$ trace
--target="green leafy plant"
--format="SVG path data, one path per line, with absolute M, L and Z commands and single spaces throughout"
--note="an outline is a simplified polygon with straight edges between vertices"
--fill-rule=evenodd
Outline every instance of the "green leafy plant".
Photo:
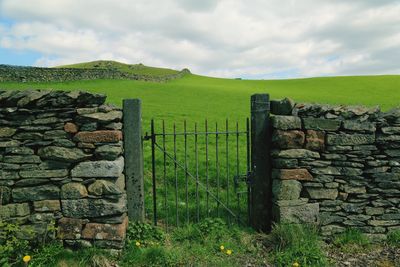
M 18 238 L 18 234 L 20 233 L 21 229 L 19 225 L 5 222 L 0 220 L 0 266 L 9 266 L 14 264 L 18 262 L 22 262 L 22 257 L 30 251 L 30 246 L 28 241 Z
M 34 267 L 35 266 L 55 266 L 59 259 L 61 255 L 65 254 L 65 250 L 63 247 L 62 243 L 58 242 L 54 242 L 45 245 L 39 248 L 33 256 L 31 263 L 30 261 L 30 266 Z
M 140 242 L 139 246 L 144 245 L 144 246 L 149 245 L 156 243 L 160 243 L 164 241 L 165 237 L 165 235 L 163 231 L 162 231 L 158 228 L 146 223 L 136 222 L 131 222 L 128 227 L 126 241 L 128 245 L 135 244 L 136 246 L 136 242 Z

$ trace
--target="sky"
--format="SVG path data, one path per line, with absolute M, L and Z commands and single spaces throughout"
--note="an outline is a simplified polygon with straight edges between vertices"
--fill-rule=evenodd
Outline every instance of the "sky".
M 146 65 L 178 69 L 189 68 L 193 73 L 210 76 L 257 79 L 271 79 L 345 75 L 400 74 L 400 0 L 0 0 L 0 64 L 43 66 L 53 66 L 98 60 L 113 60 L 133 64 L 142 63 Z

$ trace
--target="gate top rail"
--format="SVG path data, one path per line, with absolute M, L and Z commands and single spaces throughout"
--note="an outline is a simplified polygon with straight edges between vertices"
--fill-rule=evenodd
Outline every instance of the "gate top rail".
M 188 135 L 202 135 L 211 134 L 209 135 L 215 134 L 219 134 L 223 135 L 230 134 L 246 134 L 249 132 L 247 131 L 208 131 L 206 132 L 195 132 L 177 133 L 160 133 L 148 134 L 147 131 L 144 137 L 142 137 L 146 140 L 150 140 L 153 136 L 169 136 Z

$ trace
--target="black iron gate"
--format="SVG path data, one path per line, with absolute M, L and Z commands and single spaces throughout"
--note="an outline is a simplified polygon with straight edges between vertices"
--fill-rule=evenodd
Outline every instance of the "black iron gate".
M 226 220 L 229 224 L 234 223 L 245 225 L 249 224 L 251 208 L 250 202 L 251 188 L 250 184 L 252 175 L 250 160 L 250 135 L 249 118 L 243 125 L 235 124 L 233 130 L 229 129 L 229 123 L 227 119 L 222 128 L 216 123 L 210 126 L 207 119 L 201 127 L 196 123 L 189 128 L 185 120 L 182 125 L 166 125 L 164 120 L 157 124 L 153 119 L 151 123 L 151 134 L 146 133 L 144 139 L 151 142 L 151 182 L 146 185 L 151 188 L 151 198 L 146 194 L 147 216 L 152 218 L 154 224 L 164 225 L 167 229 L 171 226 L 178 226 L 191 222 L 198 222 L 202 219 L 209 217 L 217 217 Z M 157 131 L 156 127 L 162 129 Z

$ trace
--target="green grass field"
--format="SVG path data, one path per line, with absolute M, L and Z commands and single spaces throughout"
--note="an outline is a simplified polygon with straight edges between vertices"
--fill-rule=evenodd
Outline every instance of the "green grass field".
M 121 106 L 123 98 L 141 98 L 143 105 L 143 128 L 145 132 L 150 130 L 150 121 L 153 117 L 156 121 L 156 132 L 161 132 L 161 120 L 165 120 L 167 132 L 171 132 L 173 123 L 177 122 L 177 132 L 183 132 L 183 120 L 187 120 L 188 130 L 193 132 L 194 122 L 198 122 L 198 129 L 204 131 L 204 122 L 207 117 L 209 124 L 209 129 L 215 130 L 215 122 L 219 123 L 219 130 L 225 129 L 225 119 L 229 118 L 230 129 L 234 129 L 237 120 L 242 130 L 245 126 L 245 120 L 250 114 L 250 96 L 255 93 L 269 93 L 272 100 L 289 97 L 298 102 L 314 102 L 336 104 L 348 104 L 373 106 L 379 105 L 386 110 L 400 105 L 398 94 L 400 93 L 400 75 L 341 77 L 335 77 L 281 80 L 241 80 L 214 78 L 188 74 L 181 78 L 162 83 L 127 80 L 99 80 L 56 83 L 0 83 L 0 89 L 41 89 L 84 90 L 94 92 L 103 93 L 108 96 L 108 102 Z M 147 182 L 146 197 L 151 198 L 151 187 L 150 142 L 145 142 L 145 163 Z M 225 196 L 226 170 L 224 136 L 221 136 L 220 144 L 221 174 L 221 194 Z M 163 207 L 162 168 L 162 151 L 157 151 L 157 170 L 159 182 L 159 209 Z M 168 205 L 174 210 L 175 203 L 174 188 L 174 175 L 172 167 L 172 162 L 168 162 L 169 169 L 167 173 L 172 179 L 169 183 Z M 210 154 L 208 159 L 210 163 L 210 176 L 215 178 L 215 138 L 210 136 Z M 204 148 L 204 138 L 201 136 L 199 149 L 200 173 L 200 179 L 204 179 L 204 167 L 205 163 Z M 193 140 L 189 140 L 188 148 L 189 158 L 189 171 L 194 174 L 194 147 Z M 185 191 L 180 187 L 179 194 L 179 203 L 182 217 L 179 221 L 184 221 L 185 209 Z M 177 156 L 180 163 L 184 161 L 183 140 L 179 138 Z M 230 153 L 228 161 L 234 162 L 235 143 L 233 138 L 230 142 Z M 241 151 L 240 173 L 245 173 L 245 151 Z M 185 185 L 185 176 L 184 171 L 180 169 L 178 175 L 181 186 Z M 195 195 L 195 187 L 193 181 L 189 181 L 190 199 Z M 94 63 L 75 64 L 74 67 L 91 67 Z M 231 175 L 236 173 L 235 164 L 231 163 L 229 167 Z M 204 200 L 205 196 L 203 191 L 200 196 L 200 202 L 204 212 Z M 190 204 L 190 213 L 194 214 L 197 206 Z M 172 138 L 167 141 L 167 147 L 172 151 Z M 145 74 L 152 74 L 154 69 L 143 70 Z M 110 66 L 129 68 L 130 65 L 116 65 Z M 241 150 L 246 146 L 241 138 Z M 151 214 L 151 205 L 147 205 Z M 174 216 L 173 212 L 168 216 Z
M 0 83 L 0 89 L 11 89 L 48 88 L 70 90 L 84 90 L 107 94 L 109 103 L 121 105 L 123 98 L 141 98 L 143 103 L 143 115 L 144 125 L 148 124 L 151 118 L 164 119 L 168 122 L 176 121 L 180 122 L 184 119 L 188 119 L 188 123 L 203 122 L 206 117 L 211 121 L 222 121 L 226 118 L 233 120 L 243 120 L 249 116 L 250 96 L 255 93 L 269 93 L 272 99 L 289 97 L 298 102 L 315 102 L 337 104 L 360 104 L 370 106 L 379 105 L 385 110 L 400 105 L 399 97 L 400 89 L 400 75 L 345 77 L 335 77 L 300 79 L 282 80 L 238 80 L 213 78 L 195 75 L 187 75 L 182 78 L 163 83 L 126 80 L 105 80 L 79 81 L 59 83 Z

